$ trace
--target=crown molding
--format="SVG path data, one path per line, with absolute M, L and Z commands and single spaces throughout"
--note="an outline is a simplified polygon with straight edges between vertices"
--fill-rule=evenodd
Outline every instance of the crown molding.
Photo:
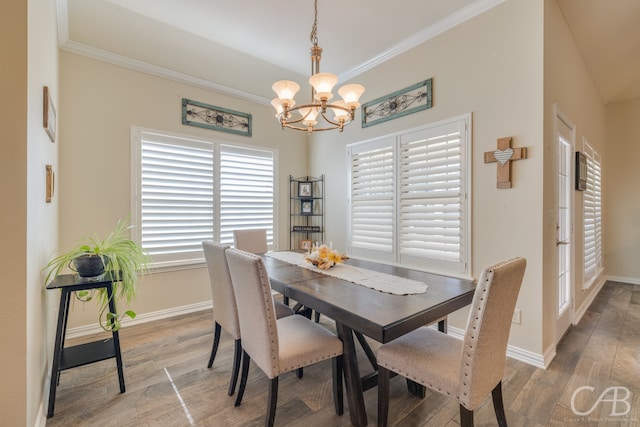
M 58 31 L 58 41 L 60 50 L 141 72 L 207 90 L 211 90 L 240 99 L 259 104 L 270 106 L 271 99 L 261 96 L 221 84 L 151 64 L 107 51 L 69 40 L 68 23 L 68 5 L 67 0 L 56 0 Z
M 473 2 L 468 6 L 460 10 L 425 28 L 421 31 L 373 57 L 369 60 L 339 75 L 339 81 L 347 81 L 421 44 L 455 27 L 472 18 L 481 14 L 506 1 L 507 0 L 479 0 Z
M 68 52 L 164 78 L 181 83 L 213 91 L 258 104 L 270 106 L 270 99 L 266 97 L 247 92 L 239 89 L 158 66 L 69 40 L 68 23 L 68 5 L 67 0 L 56 0 L 58 29 L 58 40 L 60 50 Z M 399 55 L 492 8 L 507 0 L 478 0 L 473 2 L 468 6 L 450 15 L 390 48 L 380 53 L 369 60 L 341 74 L 339 80 L 345 82 Z
M 212 90 L 216 92 L 259 104 L 270 105 L 270 99 L 218 83 L 179 72 L 110 52 L 72 41 L 68 40 L 59 48 L 64 51 L 115 65 L 142 72 L 158 77 L 165 78 L 177 82 L 208 90 Z

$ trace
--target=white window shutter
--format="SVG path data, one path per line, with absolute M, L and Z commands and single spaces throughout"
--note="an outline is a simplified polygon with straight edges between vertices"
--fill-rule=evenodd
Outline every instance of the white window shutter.
M 351 148 L 351 240 L 350 245 L 351 251 L 375 251 L 385 253 L 391 253 L 393 249 L 394 199 L 394 153 L 393 140 L 364 146 Z
M 587 160 L 587 187 L 583 194 L 583 216 L 584 238 L 584 277 L 585 287 L 589 287 L 603 266 L 602 261 L 602 211 L 601 166 L 599 154 L 585 141 L 583 150 Z
M 135 227 L 131 236 L 151 254 L 155 268 L 161 268 L 204 263 L 201 241 L 212 240 L 228 244 L 233 244 L 233 230 L 245 228 L 267 228 L 268 244 L 270 249 L 274 247 L 274 199 L 275 155 L 273 151 L 256 149 L 213 141 L 198 140 L 188 136 L 172 135 L 133 127 L 132 132 L 132 223 Z
M 156 264 L 169 263 L 178 259 L 183 261 L 201 259 L 201 241 L 212 239 L 214 214 L 213 197 L 213 153 L 211 144 L 143 132 L 141 148 L 141 190 L 140 197 L 141 219 L 141 236 L 142 244 L 149 252 Z
M 228 244 L 233 244 L 233 229 L 244 229 L 263 228 L 267 230 L 268 245 L 271 250 L 273 246 L 274 198 L 274 161 L 272 152 L 222 145 L 220 151 L 220 242 Z
M 399 198 L 399 224 L 398 237 L 400 263 L 418 263 L 417 259 L 428 259 L 437 260 L 435 264 L 450 263 L 455 265 L 454 269 L 458 270 L 459 264 L 464 262 L 464 250 L 462 236 L 464 224 L 463 219 L 464 195 L 462 153 L 463 128 L 457 123 L 436 126 L 400 137 Z
M 470 116 L 462 116 L 384 138 L 355 144 L 348 147 L 348 153 L 351 164 L 350 178 L 351 196 L 350 220 L 351 240 L 349 248 L 351 255 L 396 263 L 442 273 L 468 274 L 470 235 L 468 215 L 470 202 L 467 196 L 468 179 L 470 164 L 468 157 L 470 142 Z

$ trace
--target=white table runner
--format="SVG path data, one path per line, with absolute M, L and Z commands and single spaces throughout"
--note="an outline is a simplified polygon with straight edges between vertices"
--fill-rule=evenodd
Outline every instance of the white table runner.
M 398 295 L 419 294 L 427 291 L 428 285 L 422 282 L 374 271 L 345 264 L 338 264 L 330 269 L 320 269 L 309 263 L 305 259 L 303 254 L 295 252 L 283 251 L 270 252 L 265 255 L 272 257 L 272 258 L 312 270 L 317 271 L 323 274 L 334 277 L 383 292 Z

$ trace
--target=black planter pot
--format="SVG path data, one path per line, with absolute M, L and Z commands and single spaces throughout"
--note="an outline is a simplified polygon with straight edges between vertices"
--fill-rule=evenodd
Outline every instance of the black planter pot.
M 80 277 L 88 278 L 89 277 L 95 277 L 99 276 L 103 274 L 105 270 L 105 264 L 102 256 L 93 254 L 88 254 L 86 255 L 82 255 L 76 258 L 72 261 L 73 265 L 72 270 L 76 271 Z

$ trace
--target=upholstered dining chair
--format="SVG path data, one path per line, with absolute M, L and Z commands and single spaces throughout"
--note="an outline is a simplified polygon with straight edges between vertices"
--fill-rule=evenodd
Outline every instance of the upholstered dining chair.
M 460 340 L 427 327 L 423 327 L 381 346 L 377 351 L 378 375 L 378 426 L 387 426 L 390 370 L 391 371 L 459 401 L 460 423 L 462 427 L 473 426 L 473 413 L 491 392 L 498 425 L 502 427 L 507 426 L 502 397 L 502 378 L 504 371 L 507 344 L 512 317 L 526 266 L 525 258 L 515 258 L 483 269 L 475 291 L 464 338 Z
M 263 254 L 268 251 L 267 234 L 267 229 L 238 229 L 233 231 L 234 244 L 235 248 L 248 252 L 256 254 Z
M 203 241 L 202 244 L 209 275 L 214 307 L 213 313 L 214 317 L 214 338 L 212 350 L 208 364 L 208 368 L 212 367 L 216 356 L 221 334 L 221 329 L 225 329 L 235 339 L 233 368 L 228 393 L 231 397 L 234 393 L 237 382 L 241 359 L 242 349 L 240 330 L 235 297 L 226 260 L 225 250 L 230 247 L 211 241 Z M 279 318 L 294 314 L 293 310 L 284 304 L 275 303 L 275 315 Z
M 248 252 L 256 254 L 263 254 L 268 251 L 267 234 L 267 229 L 237 229 L 233 231 L 234 244 L 235 248 Z M 289 298 L 284 295 L 283 299 L 284 305 L 289 305 Z M 319 320 L 319 313 L 316 313 L 316 324 Z M 294 310 L 302 308 L 298 305 L 294 309 Z M 278 292 L 274 291 L 271 293 L 275 294 Z M 299 371 L 299 375 L 303 372 Z
M 265 373 L 270 380 L 266 426 L 273 426 L 276 412 L 278 389 L 278 380 L 280 375 L 328 359 L 332 359 L 334 405 L 337 414 L 342 416 L 343 410 L 342 381 L 343 347 L 341 340 L 325 328 L 300 315 L 277 319 L 274 312 L 274 304 L 268 274 L 260 256 L 236 249 L 227 249 L 226 254 L 237 303 L 240 328 L 243 338 L 242 374 L 235 404 L 240 406 L 245 389 L 251 359 Z

